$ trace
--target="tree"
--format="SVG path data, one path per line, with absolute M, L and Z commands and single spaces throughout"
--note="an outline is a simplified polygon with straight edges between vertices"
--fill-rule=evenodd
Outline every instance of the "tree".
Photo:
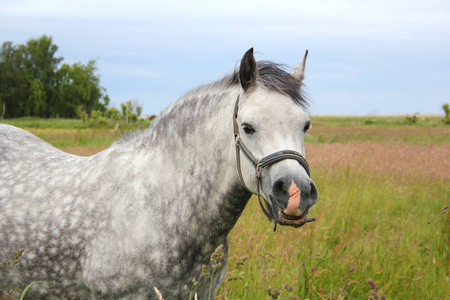
M 27 73 L 24 67 L 24 60 L 22 54 L 22 50 L 12 44 L 12 42 L 6 42 L 2 44 L 0 56 L 0 91 L 2 103 L 2 117 L 16 117 L 20 116 L 23 104 L 21 101 L 28 98 L 28 81 L 30 77 Z
M 0 119 L 3 119 L 4 118 L 5 106 L 5 102 L 2 101 L 1 94 L 0 95 L 0 101 L 2 104 L 2 113 L 0 117 Z
M 106 94 L 103 98 L 103 104 L 100 105 L 102 106 L 100 110 L 104 111 L 102 112 L 106 114 L 107 108 L 108 107 L 110 103 L 110 99 L 108 95 Z
M 58 101 L 57 72 L 57 68 L 63 59 L 63 57 L 56 57 L 55 55 L 58 49 L 57 45 L 53 44 L 52 38 L 44 35 L 38 39 L 31 39 L 27 41 L 26 45 L 20 45 L 19 47 L 21 50 L 23 57 L 24 68 L 29 75 L 28 86 L 30 87 L 36 79 L 40 80 L 43 85 L 46 102 L 44 109 L 37 114 L 44 117 L 54 116 L 58 114 L 54 110 Z
M 134 123 L 141 114 L 142 110 L 142 106 L 140 105 L 139 104 L 137 100 L 131 101 L 133 100 L 129 100 L 125 102 L 120 104 L 122 113 L 122 116 L 125 120 L 126 125 L 131 119 Z
M 124 103 L 119 104 L 121 105 L 121 107 L 122 115 L 125 120 L 126 124 L 128 124 L 128 112 L 127 105 Z
M 30 39 L 23 45 L 14 46 L 12 42 L 3 43 L 0 55 L 0 86 L 1 116 L 8 117 L 34 116 L 47 117 L 54 117 L 58 116 L 71 118 L 77 116 L 77 110 L 80 105 L 88 113 L 94 110 L 99 110 L 104 114 L 110 101 L 109 97 L 105 93 L 105 89 L 100 86 L 100 78 L 98 74 L 95 60 L 90 60 L 87 64 L 77 63 L 72 65 L 64 64 L 58 69 L 63 58 L 55 56 L 58 48 L 52 41 L 52 38 L 44 35 L 38 39 Z
M 109 98 L 107 95 L 103 96 L 104 89 L 99 84 L 99 77 L 96 73 L 97 68 L 95 60 L 90 60 L 88 64 L 84 65 L 80 63 L 76 63 L 71 66 L 67 64 L 62 65 L 59 71 L 59 76 L 60 80 L 59 85 L 59 92 L 60 96 L 56 108 L 59 114 L 65 117 L 72 118 L 76 116 L 78 107 L 81 106 L 86 112 L 90 112 L 94 110 L 98 110 L 105 114 L 106 110 L 106 107 L 109 103 Z M 99 102 L 101 98 L 104 102 Z
M 140 117 L 142 112 L 142 106 L 136 106 L 136 113 L 137 117 Z
M 447 103 L 445 103 L 442 108 L 443 108 L 446 116 L 446 119 L 449 119 L 450 117 L 450 105 Z
M 445 117 L 442 121 L 446 124 L 450 124 L 450 105 L 447 103 L 445 103 L 442 108 L 443 108 L 445 113 Z
M 43 83 L 38 79 L 33 79 L 31 82 L 29 95 L 27 104 L 25 108 L 25 114 L 28 115 L 39 115 L 39 113 L 45 108 L 46 102 L 45 104 L 46 96 Z
M 120 119 L 120 114 L 119 110 L 115 107 L 113 107 L 109 109 L 106 112 L 106 117 L 109 118 L 117 120 Z

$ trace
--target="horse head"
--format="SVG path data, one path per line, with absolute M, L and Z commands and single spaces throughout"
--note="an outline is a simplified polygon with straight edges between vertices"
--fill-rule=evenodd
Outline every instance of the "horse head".
M 309 167 L 305 159 L 305 151 L 304 138 L 310 126 L 311 122 L 304 110 L 306 103 L 301 91 L 307 53 L 302 61 L 290 74 L 271 64 L 260 62 L 256 63 L 252 48 L 243 57 L 240 66 L 239 73 L 240 91 L 236 101 L 234 115 L 234 123 L 237 167 L 240 179 L 244 186 L 251 192 L 264 198 L 267 209 L 263 206 L 260 199 L 262 209 L 277 228 L 276 224 L 298 227 L 313 219 L 307 219 L 307 215 L 310 209 L 318 200 L 318 191 L 313 181 L 310 177 Z

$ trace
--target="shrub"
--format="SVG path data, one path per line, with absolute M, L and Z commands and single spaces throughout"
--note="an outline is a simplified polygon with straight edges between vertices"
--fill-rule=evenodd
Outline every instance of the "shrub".
M 406 123 L 412 125 L 413 125 L 417 124 L 418 118 L 419 113 L 416 113 L 412 116 L 407 115 L 406 118 Z
M 445 113 L 445 118 L 441 120 L 446 124 L 450 124 L 450 106 L 447 102 L 446 104 L 444 104 L 442 108 L 444 109 Z

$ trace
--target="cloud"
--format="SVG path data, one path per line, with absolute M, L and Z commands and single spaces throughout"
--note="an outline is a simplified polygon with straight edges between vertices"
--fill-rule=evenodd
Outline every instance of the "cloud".
M 115 22 L 115 26 L 128 26 L 135 22 L 165 22 L 163 30 L 198 30 L 202 32 L 212 32 L 225 29 L 232 34 L 239 30 L 257 28 L 264 32 L 275 32 L 292 36 L 302 34 L 310 35 L 321 34 L 346 37 L 353 36 L 361 37 L 368 36 L 375 36 L 395 38 L 410 38 L 414 36 L 427 36 L 431 33 L 441 37 L 449 36 L 450 28 L 450 2 L 435 0 L 426 1 L 402 0 L 357 1 L 353 0 L 337 1 L 328 0 L 322 1 L 264 1 L 258 0 L 242 1 L 238 0 L 224 1 L 176 1 L 172 0 L 160 1 L 148 1 L 86 0 L 72 1 L 62 0 L 58 1 L 42 0 L 20 1 L 4 1 L 1 15 L 8 16 L 63 20 L 69 21 L 73 19 L 79 20 L 82 27 L 84 22 Z

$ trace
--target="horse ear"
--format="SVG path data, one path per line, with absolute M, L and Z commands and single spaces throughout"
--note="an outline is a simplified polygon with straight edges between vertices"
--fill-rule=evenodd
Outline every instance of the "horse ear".
M 244 55 L 241 61 L 239 73 L 239 78 L 241 86 L 245 92 L 249 91 L 256 87 L 257 81 L 258 72 L 256 62 L 253 53 L 253 48 L 250 48 Z
M 298 64 L 290 74 L 291 76 L 301 83 L 303 81 L 304 77 L 305 66 L 308 53 L 308 51 L 307 49 L 303 59 L 303 61 L 299 64 Z

